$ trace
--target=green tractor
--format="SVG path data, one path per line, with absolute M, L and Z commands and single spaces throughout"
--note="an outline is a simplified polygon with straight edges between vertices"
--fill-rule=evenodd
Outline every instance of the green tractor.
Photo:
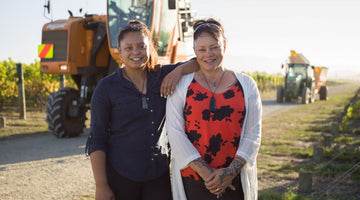
M 302 54 L 298 54 L 294 51 L 291 51 L 291 55 L 288 60 L 287 64 L 285 66 L 285 86 L 278 86 L 277 91 L 277 102 L 282 103 L 285 98 L 285 102 L 291 102 L 292 99 L 297 99 L 301 98 L 301 103 L 306 104 L 314 102 L 317 94 L 319 94 L 321 100 L 326 100 L 327 98 L 326 76 L 327 72 L 327 67 L 315 67 L 309 64 L 309 62 Z M 281 67 L 284 68 L 284 66 Z

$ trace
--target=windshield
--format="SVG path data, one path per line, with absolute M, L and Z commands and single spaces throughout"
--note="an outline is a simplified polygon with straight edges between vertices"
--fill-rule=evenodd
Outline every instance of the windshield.
M 151 23 L 152 9 L 153 0 L 108 0 L 108 22 L 110 38 L 110 43 L 112 48 L 118 47 L 118 43 L 117 38 L 120 27 L 127 24 L 129 20 L 136 19 L 141 21 L 145 23 L 149 28 Z
M 306 76 L 307 69 L 307 65 L 299 64 L 292 64 L 294 65 L 290 65 L 288 73 L 288 76 L 296 76 L 300 75 L 304 77 Z

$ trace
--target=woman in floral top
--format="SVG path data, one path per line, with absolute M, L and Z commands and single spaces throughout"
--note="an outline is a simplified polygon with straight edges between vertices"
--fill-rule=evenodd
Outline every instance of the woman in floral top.
M 226 45 L 223 28 L 219 22 L 213 19 L 199 20 L 194 25 L 194 50 L 201 69 L 197 72 L 184 76 L 177 86 L 174 93 L 167 101 L 166 115 L 168 136 L 172 152 L 172 190 L 174 200 L 211 199 L 237 200 L 241 199 L 252 200 L 257 199 L 257 184 L 256 159 L 261 139 L 261 118 L 262 108 L 261 101 L 257 87 L 253 79 L 246 75 L 225 69 L 222 64 Z

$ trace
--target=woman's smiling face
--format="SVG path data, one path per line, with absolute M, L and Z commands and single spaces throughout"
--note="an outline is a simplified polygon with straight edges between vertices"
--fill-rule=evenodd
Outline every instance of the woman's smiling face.
M 213 36 L 206 32 L 204 32 L 200 34 L 200 35 L 194 42 L 194 51 L 201 69 L 208 71 L 211 71 L 217 69 L 217 68 L 222 66 L 222 63 L 225 49 L 222 38 L 215 39 Z
M 137 68 L 144 68 L 149 59 L 150 54 L 149 53 L 149 38 L 144 35 L 143 33 L 139 32 L 128 32 L 120 42 L 119 51 L 121 59 L 123 63 L 126 67 Z

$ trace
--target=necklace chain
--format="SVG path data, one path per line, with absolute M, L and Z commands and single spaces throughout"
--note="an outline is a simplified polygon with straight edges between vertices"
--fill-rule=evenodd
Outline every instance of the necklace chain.
M 213 84 L 215 87 L 214 91 L 212 91 L 207 79 L 206 78 L 206 77 L 202 71 L 200 71 L 203 76 L 204 79 L 206 83 L 209 88 L 209 89 L 212 93 L 213 96 L 214 94 L 216 91 L 216 90 L 220 84 L 224 76 L 225 72 L 224 70 L 220 78 L 219 79 L 218 83 L 216 82 Z
M 225 72 L 224 70 L 220 78 L 218 83 L 215 88 L 214 91 L 212 91 L 210 86 L 206 78 L 206 77 L 202 71 L 201 72 L 206 83 L 209 88 L 209 89 L 212 93 L 212 95 L 210 99 L 209 110 L 209 111 L 214 112 L 216 112 L 216 101 L 214 96 L 214 92 L 215 93 L 217 88 L 220 84 L 224 76 Z
M 147 99 L 145 98 L 144 89 L 147 75 L 146 77 L 146 72 L 145 70 L 145 74 L 142 85 L 142 88 L 140 92 L 141 92 L 141 99 L 142 109 L 147 109 L 148 107 Z M 129 80 L 134 86 L 134 87 L 138 89 L 135 84 L 132 80 L 128 75 L 126 72 L 126 70 L 124 67 L 124 77 L 125 75 L 128 80 L 129 78 Z
M 124 69 L 124 74 L 127 79 L 129 79 L 129 81 L 136 87 L 134 88 L 140 89 L 138 88 L 137 88 L 135 83 L 134 82 L 128 75 L 125 68 Z M 146 72 L 145 70 L 145 75 L 143 80 L 142 87 L 140 92 L 144 95 L 144 88 L 146 80 L 145 81 L 146 77 Z

